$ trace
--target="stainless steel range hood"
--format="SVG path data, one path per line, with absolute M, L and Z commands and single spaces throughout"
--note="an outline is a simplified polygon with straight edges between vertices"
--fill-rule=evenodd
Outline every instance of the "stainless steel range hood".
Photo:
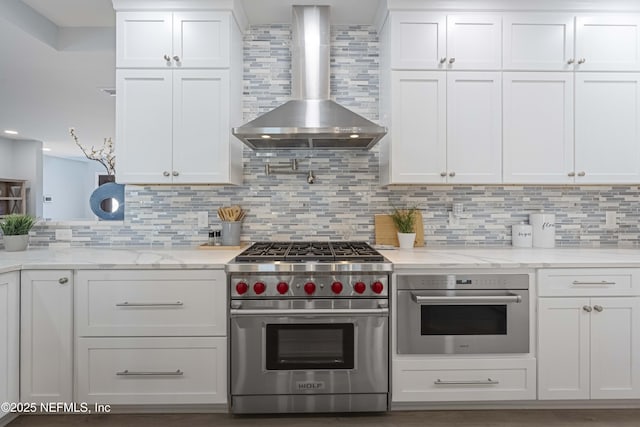
M 300 149 L 367 150 L 376 144 L 386 133 L 386 129 L 343 107 L 329 99 L 330 85 L 330 68 L 329 64 L 330 44 L 329 6 L 293 6 L 292 51 L 292 94 L 294 99 L 240 127 L 233 128 L 232 133 L 250 147 L 255 150 Z

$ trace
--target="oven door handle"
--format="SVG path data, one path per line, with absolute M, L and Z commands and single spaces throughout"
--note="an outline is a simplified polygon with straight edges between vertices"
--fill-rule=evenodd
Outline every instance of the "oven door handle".
M 244 309 L 241 308 L 237 309 L 231 309 L 229 313 L 233 316 L 253 315 L 270 316 L 287 316 L 291 315 L 314 316 L 334 316 L 338 315 L 343 316 L 372 316 L 388 316 L 389 312 L 389 308 L 367 309 Z
M 522 297 L 523 296 L 511 293 L 507 295 L 497 295 L 484 296 L 480 295 L 474 296 L 427 296 L 411 293 L 411 296 L 414 302 L 418 304 L 427 304 L 431 305 L 444 304 L 470 304 L 468 305 L 491 304 L 522 303 Z

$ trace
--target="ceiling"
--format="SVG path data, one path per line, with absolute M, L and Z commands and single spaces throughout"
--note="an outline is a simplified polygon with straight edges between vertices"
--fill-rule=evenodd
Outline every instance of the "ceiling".
M 67 157 L 83 157 L 67 130 L 74 126 L 81 143 L 85 145 L 101 145 L 105 137 L 115 137 L 115 98 L 102 93 L 99 88 L 113 88 L 115 84 L 115 14 L 110 0 L 0 0 L 0 57 L 12 59 L 3 62 L 0 82 L 0 137 L 16 139 L 34 139 L 43 141 L 43 146 L 52 150 L 46 154 Z M 380 0 L 241 0 L 250 24 L 282 23 L 291 22 L 291 5 L 296 4 L 325 4 L 331 6 L 332 23 L 337 24 L 372 24 Z M 2 132 L 6 129 L 17 130 L 20 134 L 13 138 Z

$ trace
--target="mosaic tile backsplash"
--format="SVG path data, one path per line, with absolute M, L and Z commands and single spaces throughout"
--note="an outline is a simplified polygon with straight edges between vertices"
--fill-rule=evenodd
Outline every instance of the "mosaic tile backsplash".
M 127 186 L 125 222 L 39 224 L 35 227 L 31 240 L 31 246 L 45 246 L 55 242 L 55 229 L 73 228 L 72 246 L 172 246 L 193 247 L 206 241 L 208 231 L 197 227 L 197 211 L 207 211 L 213 229 L 217 224 L 216 209 L 221 206 L 238 204 L 248 211 L 242 230 L 242 240 L 336 240 L 353 239 L 374 242 L 373 222 L 375 213 L 388 213 L 393 206 L 418 206 L 423 212 L 426 246 L 466 245 L 471 246 L 509 246 L 511 241 L 511 225 L 527 221 L 529 213 L 542 209 L 556 214 L 556 242 L 558 246 L 599 246 L 610 245 L 637 246 L 640 235 L 640 186 L 549 187 L 529 186 L 394 186 L 382 189 L 379 184 L 378 153 L 375 148 L 369 152 L 280 152 L 274 157 L 244 149 L 244 184 L 240 186 Z M 378 119 L 378 40 L 374 28 L 367 26 L 340 26 L 332 28 L 331 73 L 331 93 L 337 102 L 374 121 Z M 244 118 L 248 121 L 288 100 L 290 96 L 290 29 L 288 25 L 253 26 L 245 35 L 244 66 Z M 285 164 L 292 158 L 298 159 L 300 171 L 313 170 L 317 180 L 308 185 L 304 175 L 264 175 L 264 163 Z M 453 203 L 463 203 L 463 214 L 456 221 L 449 218 Z M 606 211 L 616 211 L 617 226 L 605 227 Z

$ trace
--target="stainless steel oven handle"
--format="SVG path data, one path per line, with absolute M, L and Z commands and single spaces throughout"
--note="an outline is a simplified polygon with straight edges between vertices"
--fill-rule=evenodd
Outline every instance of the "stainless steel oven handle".
M 346 316 L 381 315 L 385 316 L 389 314 L 389 308 L 369 309 L 245 309 L 239 308 L 241 309 L 230 309 L 230 315 L 251 315 L 274 316 L 304 315 L 311 316 L 337 316 L 335 315 Z
M 516 303 L 522 303 L 522 296 L 509 293 L 508 295 L 500 296 L 490 295 L 492 296 L 425 296 L 412 293 L 411 295 L 414 302 L 421 304 L 493 304 Z

